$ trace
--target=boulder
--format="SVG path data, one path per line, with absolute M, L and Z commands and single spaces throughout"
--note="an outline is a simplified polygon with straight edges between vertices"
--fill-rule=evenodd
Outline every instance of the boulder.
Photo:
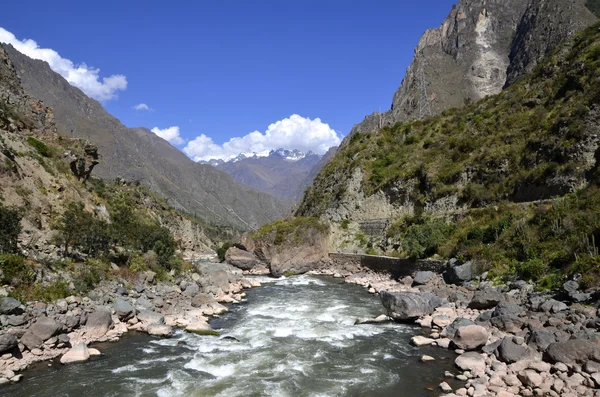
M 497 349 L 498 354 L 498 358 L 503 362 L 511 364 L 516 362 L 520 360 L 525 354 L 527 350 L 526 348 L 522 346 L 515 343 L 511 337 L 505 337 L 500 344 Z
M 93 338 L 99 338 L 105 335 L 112 326 L 113 322 L 110 310 L 103 308 L 99 308 L 93 312 L 88 314 L 86 324 L 86 331 L 87 335 Z
M 476 325 L 474 324 L 476 323 L 469 319 L 461 317 L 457 317 L 449 326 L 447 326 L 443 332 L 448 338 L 452 339 L 454 336 L 459 327 L 461 327 L 471 325 Z
M 134 309 L 129 302 L 126 301 L 120 298 L 117 298 L 114 304 L 115 311 L 117 315 L 118 318 L 123 321 L 126 321 L 132 317 L 133 317 L 134 313 Z
M 400 292 L 392 293 L 385 291 L 381 291 L 380 296 L 383 306 L 386 308 L 388 316 L 397 321 L 408 321 L 413 320 L 421 316 L 429 315 L 438 307 L 442 305 L 441 299 L 436 295 L 429 293 L 407 292 Z
M 410 342 L 415 346 L 419 347 L 423 346 L 427 346 L 432 344 L 436 341 L 433 339 L 422 336 L 417 335 L 412 337 Z
M 72 348 L 59 359 L 62 364 L 68 364 L 82 362 L 86 361 L 90 358 L 90 353 L 85 343 L 82 342 Z
M 502 301 L 497 304 L 492 314 L 492 317 L 507 316 L 505 315 L 517 316 L 525 311 L 525 309 L 517 304 L 505 301 Z
M 485 359 L 479 353 L 475 352 L 467 352 L 462 354 L 455 359 L 455 365 L 459 368 L 464 371 L 469 371 L 477 373 L 484 373 L 486 366 Z
M 495 327 L 505 332 L 515 333 L 519 332 L 522 328 L 524 324 L 522 320 L 518 317 L 514 315 L 500 315 L 502 316 L 492 317 L 490 323 Z
M 549 312 L 554 314 L 558 313 L 567 309 L 569 307 L 564 303 L 553 299 L 549 299 L 540 305 L 540 310 L 545 312 Z
M 462 284 L 473 279 L 474 277 L 474 270 L 472 262 L 469 261 L 461 265 L 451 266 L 445 271 L 443 275 L 446 282 L 450 284 Z
M 217 303 L 213 296 L 209 294 L 203 293 L 197 293 L 193 298 L 190 303 L 191 303 L 192 307 L 198 308 L 209 307 Z
M 183 293 L 188 296 L 190 297 L 194 297 L 195 295 L 199 293 L 200 289 L 197 283 L 196 282 L 192 282 L 186 287 Z
M 459 349 L 466 350 L 475 350 L 483 346 L 487 343 L 488 339 L 488 334 L 487 330 L 483 327 L 478 325 L 466 325 L 468 326 L 459 327 L 456 332 L 452 340 L 453 345 Z
M 4 298 L 0 298 L 0 314 L 18 314 L 22 311 L 21 306 L 21 302 L 13 298 L 9 297 L 2 297 Z
M 31 350 L 42 347 L 44 343 L 44 341 L 39 337 L 32 332 L 28 331 L 21 337 L 20 341 L 27 349 Z
M 542 384 L 543 380 L 542 376 L 535 371 L 533 370 L 525 370 L 523 371 L 517 375 L 519 380 L 526 386 L 533 388 L 540 386 Z
M 486 289 L 482 290 L 476 291 L 468 307 L 472 309 L 483 310 L 491 309 L 495 307 L 499 304 L 502 299 L 502 294 L 496 290 L 490 289 Z
M 29 330 L 44 341 L 49 339 L 58 334 L 62 332 L 62 328 L 57 322 L 50 318 L 44 316 L 39 318 L 30 326 Z
M 230 247 L 226 252 L 225 256 L 225 260 L 227 263 L 243 270 L 250 270 L 260 263 L 253 253 L 240 249 L 236 247 Z
M 28 316 L 24 314 L 20 315 L 11 315 L 7 316 L 6 321 L 6 323 L 10 326 L 19 326 L 25 324 L 28 320 Z
M 158 313 L 152 311 L 146 310 L 142 310 L 144 311 L 140 311 L 137 315 L 138 320 L 144 323 L 149 324 L 165 324 L 165 321 L 164 316 Z
M 204 335 L 219 336 L 218 332 L 214 331 L 210 325 L 206 322 L 200 321 L 194 321 L 186 326 L 185 331 L 192 333 L 194 333 L 200 335 Z
M 428 283 L 433 277 L 435 277 L 436 273 L 431 271 L 417 271 L 414 277 L 412 285 L 424 285 Z
M 168 337 L 172 336 L 173 332 L 171 326 L 164 324 L 152 323 L 147 326 L 147 333 L 154 336 Z
M 579 290 L 579 284 L 577 281 L 572 280 L 565 282 L 562 286 L 563 290 L 568 294 L 575 293 Z
M 18 341 L 17 337 L 13 334 L 12 333 L 8 333 L 6 334 L 0 335 L 0 354 L 10 350 L 14 348 L 18 345 Z
M 527 343 L 541 352 L 545 351 L 551 343 L 555 343 L 556 339 L 553 333 L 543 329 L 532 329 Z
M 566 364 L 584 364 L 589 360 L 600 361 L 600 346 L 593 342 L 593 341 L 581 339 L 572 339 L 562 342 L 556 342 L 549 345 L 544 355 L 544 360 L 553 363 L 560 362 Z

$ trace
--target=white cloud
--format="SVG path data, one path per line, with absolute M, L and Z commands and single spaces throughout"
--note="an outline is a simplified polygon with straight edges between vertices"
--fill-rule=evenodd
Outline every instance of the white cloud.
M 186 142 L 180 135 L 180 130 L 178 126 L 173 126 L 168 128 L 162 129 L 157 128 L 159 127 L 154 127 L 151 131 L 158 136 L 166 140 L 170 143 L 174 145 L 180 145 Z
M 259 153 L 280 148 L 295 149 L 306 152 L 311 151 L 322 155 L 332 146 L 339 145 L 341 141 L 341 136 L 327 124 L 323 122 L 318 118 L 312 120 L 295 114 L 287 118 L 276 122 L 270 125 L 264 133 L 257 131 L 252 132 L 242 137 L 235 137 L 219 146 L 211 138 L 203 134 L 188 143 L 182 151 L 195 161 L 206 161 L 212 159 L 220 159 L 227 160 L 233 158 L 241 153 Z
M 113 99 L 117 97 L 117 92 L 127 89 L 127 78 L 123 75 L 114 75 L 107 77 L 100 78 L 100 69 L 91 68 L 84 63 L 76 65 L 71 60 L 61 57 L 57 52 L 52 49 L 46 48 L 40 48 L 38 44 L 33 40 L 29 39 L 19 40 L 10 32 L 0 27 L 0 42 L 8 43 L 14 46 L 18 51 L 31 58 L 46 61 L 52 70 L 64 77 L 69 83 L 81 89 L 84 93 L 93 98 L 102 101 Z
M 144 103 L 140 103 L 140 104 L 134 106 L 133 108 L 138 111 L 151 111 L 154 109 L 151 109 L 148 105 Z

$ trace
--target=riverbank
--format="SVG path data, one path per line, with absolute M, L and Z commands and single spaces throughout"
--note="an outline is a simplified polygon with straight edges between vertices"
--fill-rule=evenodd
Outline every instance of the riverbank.
M 142 273 L 136 282 L 121 280 L 103 281 L 92 291 L 85 296 L 71 296 L 49 304 L 38 302 L 22 303 L 10 297 L 0 297 L 0 385 L 20 381 L 23 376 L 22 372 L 32 364 L 60 357 L 63 364 L 86 361 L 91 355 L 102 353 L 86 346 L 95 342 L 117 341 L 124 334 L 130 331 L 142 331 L 154 336 L 169 337 L 177 327 L 196 334 L 213 334 L 214 332 L 208 323 L 209 317 L 223 313 L 229 310 L 224 305 L 241 301 L 244 296 L 243 290 L 261 285 L 258 281 L 244 277 L 241 271 L 229 265 L 214 263 L 199 263 L 194 270 L 178 277 L 172 282 L 157 282 L 153 272 Z
M 420 272 L 394 281 L 388 274 L 378 273 L 365 269 L 352 273 L 333 270 L 315 272 L 343 277 L 346 282 L 361 285 L 372 293 L 380 294 L 389 316 L 399 321 L 419 324 L 429 335 L 425 337 L 417 335 L 410 342 L 417 346 L 436 346 L 456 352 L 455 365 L 457 371 L 445 373 L 447 377 L 465 382 L 463 386 L 454 389 L 443 381 L 438 387 L 447 397 L 460 396 L 496 396 L 501 397 L 524 396 L 585 397 L 600 396 L 600 334 L 598 330 L 600 322 L 594 297 L 579 291 L 576 281 L 566 282 L 561 292 L 537 292 L 534 285 L 519 281 L 508 284 L 496 285 L 483 276 L 457 285 L 445 282 L 443 276 L 429 272 Z M 585 300 L 586 304 L 580 304 L 577 300 Z

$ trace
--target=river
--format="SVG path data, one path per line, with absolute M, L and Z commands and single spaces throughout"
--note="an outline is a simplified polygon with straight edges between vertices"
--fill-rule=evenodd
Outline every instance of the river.
M 353 325 L 357 317 L 376 317 L 383 309 L 377 296 L 370 295 L 363 288 L 330 278 L 311 276 L 299 276 L 272 281 L 249 291 L 245 302 L 230 307 L 230 312 L 210 321 L 221 337 L 195 335 L 179 332 L 171 339 L 156 339 L 143 334 L 130 334 L 117 343 L 94 345 L 103 352 L 102 356 L 81 364 L 66 366 L 44 363 L 26 372 L 23 382 L 0 389 L 2 396 L 228 396 L 396 396 L 434 396 L 440 394 L 438 386 L 445 370 L 451 370 L 452 352 L 437 348 L 416 348 L 409 345 L 410 337 L 420 330 L 412 326 L 399 324 Z M 422 363 L 419 359 L 424 353 L 436 357 L 436 362 Z

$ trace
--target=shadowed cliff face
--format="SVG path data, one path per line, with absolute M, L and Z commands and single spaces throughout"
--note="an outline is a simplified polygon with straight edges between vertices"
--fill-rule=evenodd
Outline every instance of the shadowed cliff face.
M 381 123 L 383 126 L 441 113 L 445 109 L 462 106 L 467 102 L 498 93 L 506 86 L 513 83 L 536 66 L 538 62 L 564 40 L 597 20 L 593 13 L 586 7 L 586 0 L 460 0 L 439 28 L 426 30 L 415 49 L 415 55 L 398 90 L 393 97 L 391 109 L 382 114 L 374 113 L 355 126 L 342 144 L 346 144 L 352 135 L 376 130 Z M 419 105 L 428 103 L 428 107 Z
M 196 164 L 167 142 L 145 128 L 127 128 L 118 120 L 106 112 L 100 103 L 87 97 L 81 90 L 72 86 L 63 78 L 51 70 L 47 63 L 29 58 L 15 50 L 12 46 L 2 44 L 21 79 L 25 93 L 42 100 L 47 105 L 53 108 L 58 132 L 68 136 L 86 139 L 98 147 L 102 162 L 94 169 L 94 173 L 107 180 L 121 178 L 130 182 L 138 181 L 166 199 L 168 203 L 176 209 L 195 215 L 210 223 L 229 226 L 244 230 L 252 229 L 285 215 L 289 206 L 269 195 L 257 192 L 251 188 L 235 182 L 230 176 L 207 165 Z

